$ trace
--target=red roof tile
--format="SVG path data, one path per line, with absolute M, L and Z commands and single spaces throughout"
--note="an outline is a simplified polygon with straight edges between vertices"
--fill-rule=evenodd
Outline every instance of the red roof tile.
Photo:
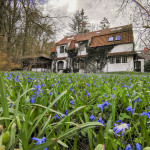
M 69 50 L 70 50 L 75 47 L 75 40 L 71 41 L 71 43 L 68 49 Z
M 51 52 L 56 52 L 56 43 L 53 48 L 52 47 Z
M 67 58 L 68 57 L 58 57 L 53 59 L 57 60 L 63 60 Z
M 58 45 L 67 44 L 71 42 L 71 45 L 69 47 L 70 50 L 74 45 L 75 42 L 83 41 L 88 40 L 93 39 L 90 46 L 91 47 L 101 46 L 108 45 L 124 43 L 128 43 L 133 42 L 133 37 L 132 26 L 131 24 L 129 25 L 121 26 L 113 28 L 102 30 L 86 33 L 82 33 L 74 36 L 71 36 L 65 37 L 56 43 L 56 45 Z M 121 35 L 121 41 L 115 41 L 115 43 L 113 42 L 108 42 L 108 37 L 111 36 L 119 36 L 117 35 Z M 52 52 L 56 52 L 56 48 L 54 48 L 50 51 Z

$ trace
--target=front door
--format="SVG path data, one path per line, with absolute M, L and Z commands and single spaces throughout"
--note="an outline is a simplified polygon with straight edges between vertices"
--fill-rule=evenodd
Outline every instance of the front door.
M 134 64 L 134 70 L 138 72 L 141 72 L 141 61 L 135 61 Z

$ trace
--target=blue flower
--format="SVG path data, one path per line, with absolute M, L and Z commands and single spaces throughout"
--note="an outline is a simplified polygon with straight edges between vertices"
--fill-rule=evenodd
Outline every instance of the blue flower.
M 131 112 L 133 115 L 133 111 L 136 109 L 133 109 L 129 106 L 126 108 L 127 112 Z
M 106 100 L 103 104 L 104 107 L 109 107 L 107 106 L 111 103 L 108 103 Z
M 51 90 L 50 94 L 51 96 L 53 92 Z
M 87 94 L 88 98 L 90 95 L 88 92 Z
M 132 148 L 130 144 L 128 144 L 125 149 L 126 150 L 132 150 Z
M 37 141 L 36 144 L 37 145 L 41 145 L 39 144 L 45 143 L 46 139 L 44 136 L 42 139 L 41 139 L 34 137 L 31 139 Z M 46 148 L 44 148 L 44 150 L 49 150 Z
M 128 94 L 125 95 L 128 97 L 130 97 L 130 95 Z
M 35 98 L 31 98 L 29 102 L 31 103 L 35 103 L 35 99 L 34 101 Z
M 97 108 L 100 108 L 102 112 L 103 110 L 103 104 L 97 104 Z
M 129 129 L 129 124 L 123 123 L 120 125 L 116 125 L 113 129 L 113 131 L 115 131 L 114 135 L 115 133 L 115 135 L 119 133 L 120 132 L 122 132 L 122 134 L 118 136 L 123 136 L 125 133 L 125 129 Z
M 61 118 L 57 115 L 59 114 L 55 114 L 52 118 L 54 118 L 56 122 L 57 119 L 59 119 Z
M 137 100 L 137 102 L 141 102 L 141 100 L 142 99 L 138 98 L 132 102 L 135 103 Z
M 116 90 L 116 88 L 113 88 L 113 90 Z
M 74 102 L 75 100 L 71 101 L 70 100 L 70 104 L 74 105 Z
M 103 96 L 103 97 L 107 97 L 107 96 L 106 92 Z
M 73 87 L 72 87 L 68 90 L 71 91 L 73 90 Z
M 93 114 L 88 118 L 93 121 L 96 120 L 95 116 Z
M 112 93 L 111 96 L 112 98 L 116 98 L 115 97 Z
M 144 111 L 140 116 L 144 116 L 147 115 L 149 119 L 150 117 L 150 105 L 149 108 L 149 112 L 145 113 Z
M 101 117 L 100 117 L 97 122 L 99 122 L 103 124 L 105 123 L 102 119 Z
M 121 119 L 119 117 L 119 120 L 115 122 L 119 123 L 119 125 L 123 123 Z
M 84 90 L 87 94 L 87 90 L 85 89 Z
M 68 115 L 68 111 L 66 109 L 65 111 L 65 115 L 67 116 Z
M 136 148 L 137 150 L 141 150 L 142 146 L 140 144 L 136 143 L 135 146 L 136 144 Z

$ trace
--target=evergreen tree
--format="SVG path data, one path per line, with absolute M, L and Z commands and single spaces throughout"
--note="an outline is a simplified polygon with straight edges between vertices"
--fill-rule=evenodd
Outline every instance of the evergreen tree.
M 89 17 L 85 16 L 84 10 L 83 8 L 80 12 L 79 9 L 74 15 L 74 17 L 72 19 L 72 23 L 69 24 L 69 25 L 71 29 L 71 33 L 75 34 L 84 33 L 85 31 L 86 29 L 87 31 L 88 20 L 87 22 L 88 18 Z
M 107 18 L 105 16 L 102 21 L 100 23 L 101 30 L 108 29 L 110 25 L 110 24 Z

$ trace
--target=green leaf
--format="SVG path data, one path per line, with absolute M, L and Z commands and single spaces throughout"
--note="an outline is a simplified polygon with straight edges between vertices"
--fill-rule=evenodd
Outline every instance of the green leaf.
M 150 147 L 146 147 L 142 150 L 150 150 Z
M 98 144 L 94 150 L 104 150 L 105 148 L 106 147 L 102 144 Z
M 66 148 L 68 148 L 68 147 L 65 143 L 60 140 L 57 141 L 57 142 Z
M 2 106 L 3 112 L 3 116 L 7 118 L 9 118 L 8 103 L 7 104 L 6 90 L 3 77 L 2 78 L 2 74 L 0 74 L 0 101 Z M 6 127 L 8 128 L 10 120 L 9 122 L 9 120 L 5 120 Z

